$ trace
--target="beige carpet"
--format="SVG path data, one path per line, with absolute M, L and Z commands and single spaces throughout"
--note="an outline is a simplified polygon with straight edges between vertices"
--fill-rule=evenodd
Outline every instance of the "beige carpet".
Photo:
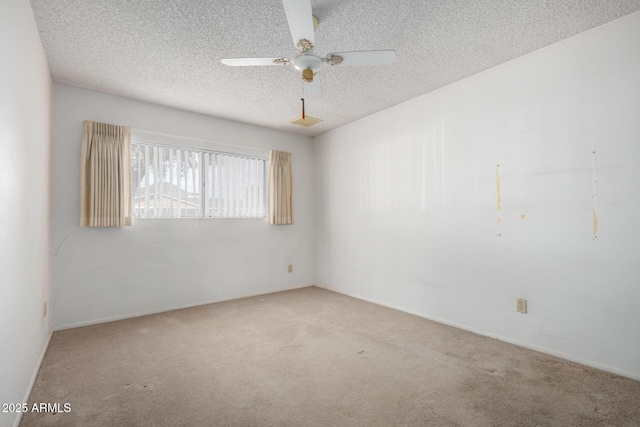
M 640 426 L 640 382 L 617 376 L 348 297 L 313 287 L 53 333 L 54 334 L 28 403 L 70 403 L 71 413 L 24 413 L 21 426 L 483 426 Z

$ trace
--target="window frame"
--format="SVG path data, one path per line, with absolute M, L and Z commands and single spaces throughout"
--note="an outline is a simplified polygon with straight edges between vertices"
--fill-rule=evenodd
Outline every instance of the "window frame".
M 269 162 L 268 151 L 256 148 L 239 146 L 189 138 L 183 138 L 170 135 L 132 130 L 131 139 L 131 157 L 135 155 L 135 146 L 145 146 L 180 150 L 197 153 L 199 161 L 199 170 L 197 175 L 200 181 L 198 214 L 193 216 L 139 216 L 136 203 L 134 203 L 135 195 L 132 190 L 132 212 L 134 220 L 172 219 L 266 219 L 267 215 L 268 198 L 268 172 Z M 212 184 L 208 182 L 209 171 L 204 162 L 205 155 L 222 155 L 263 161 L 261 200 L 262 198 L 261 216 L 217 216 L 208 214 L 207 209 L 208 204 L 207 199 L 209 188 Z M 132 176 L 132 185 L 137 177 Z

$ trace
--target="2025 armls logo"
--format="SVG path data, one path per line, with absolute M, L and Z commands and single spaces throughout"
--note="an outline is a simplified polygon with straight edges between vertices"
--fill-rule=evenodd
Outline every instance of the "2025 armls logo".
M 6 413 L 29 412 L 52 413 L 67 413 L 71 412 L 71 403 L 54 403 L 34 402 L 31 406 L 26 403 L 3 403 L 2 408 L 2 412 Z

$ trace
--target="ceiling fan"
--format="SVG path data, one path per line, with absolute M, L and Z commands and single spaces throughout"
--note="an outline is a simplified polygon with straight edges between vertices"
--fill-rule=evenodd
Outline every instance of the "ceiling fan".
M 229 66 L 276 66 L 291 65 L 297 71 L 301 73 L 305 95 L 316 95 L 321 93 L 321 84 L 317 74 L 325 62 L 332 66 L 341 65 L 384 65 L 392 63 L 397 53 L 393 50 L 361 51 L 329 53 L 325 58 L 314 54 L 314 31 L 318 21 L 316 17 L 312 15 L 311 0 L 283 0 L 283 4 L 293 41 L 298 53 L 291 59 L 282 57 L 274 58 L 244 58 L 222 59 L 222 63 Z

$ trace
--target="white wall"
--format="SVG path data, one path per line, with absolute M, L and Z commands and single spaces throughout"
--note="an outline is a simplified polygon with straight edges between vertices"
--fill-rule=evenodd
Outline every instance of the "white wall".
M 0 340 L 0 403 L 16 403 L 25 402 L 50 335 L 51 327 L 51 315 L 43 315 L 44 302 L 50 302 L 50 184 L 50 126 L 51 82 L 45 57 L 28 0 L 3 2 L 0 17 Z M 18 413 L 0 413 L 0 426 L 10 426 L 18 421 Z
M 320 286 L 388 305 L 640 379 L 640 166 L 640 13 L 636 13 L 315 138 L 314 145 L 316 180 L 316 280 Z M 516 297 L 528 299 L 529 314 L 516 313 Z M 501 211 L 497 210 L 497 164 L 501 183 Z M 593 239 L 595 206 L 598 219 L 597 239 Z M 592 199 L 592 180 L 597 179 L 597 197 Z M 592 173 L 593 150 L 596 170 Z
M 52 232 L 54 311 L 54 327 L 59 328 L 138 315 L 181 307 L 311 285 L 314 278 L 312 147 L 309 137 L 268 129 L 151 104 L 55 84 L 53 92 L 52 181 L 53 188 L 52 217 Z M 134 129 L 259 148 L 284 150 L 293 154 L 295 224 L 291 226 L 269 226 L 264 219 L 208 219 L 134 220 L 132 227 L 97 229 L 79 227 L 79 166 L 84 119 L 129 126 Z M 287 264 L 293 264 L 293 273 L 287 273 Z

